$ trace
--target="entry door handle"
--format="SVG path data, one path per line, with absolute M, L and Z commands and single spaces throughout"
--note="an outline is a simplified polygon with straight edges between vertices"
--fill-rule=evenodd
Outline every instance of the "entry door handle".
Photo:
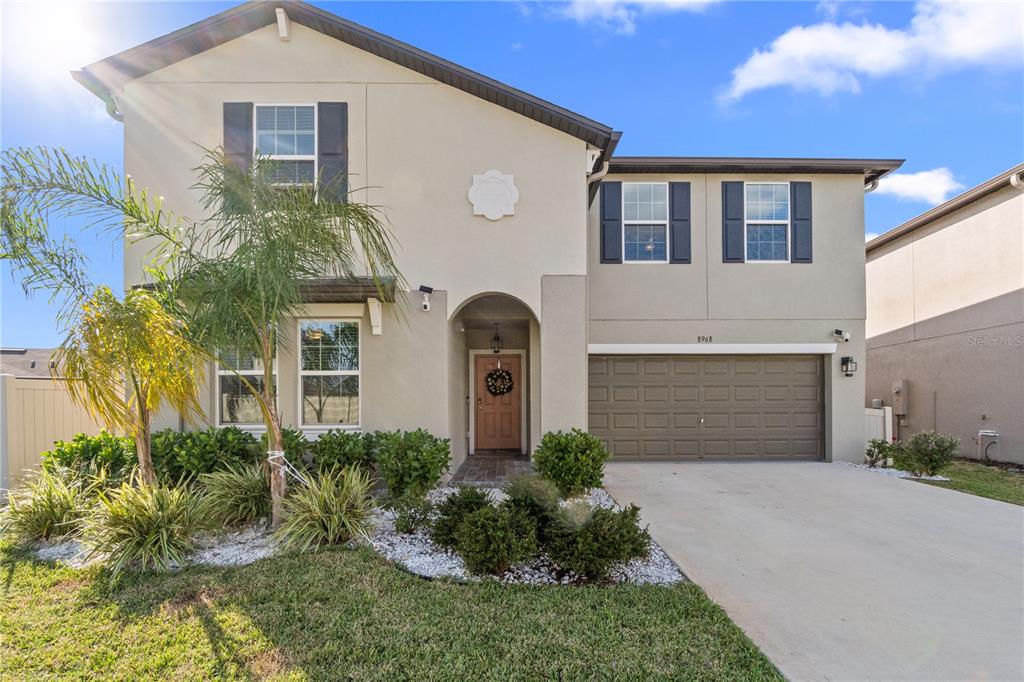
M 478 409 L 483 409 L 483 403 L 482 398 L 478 398 L 477 401 L 477 405 Z

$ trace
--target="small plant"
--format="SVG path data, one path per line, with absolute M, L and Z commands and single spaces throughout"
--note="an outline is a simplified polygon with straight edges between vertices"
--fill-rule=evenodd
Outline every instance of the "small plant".
M 284 500 L 283 521 L 274 536 L 284 548 L 302 551 L 315 550 L 324 545 L 339 544 L 347 542 L 355 537 L 366 536 L 370 530 L 375 503 L 370 493 L 372 482 L 369 475 L 359 468 L 348 468 L 331 470 L 312 477 L 308 485 L 296 488 L 292 494 Z
M 71 441 L 55 441 L 52 450 L 41 453 L 43 467 L 49 469 L 64 469 L 87 476 L 103 470 L 108 478 L 128 478 L 137 464 L 134 441 L 130 438 L 116 436 L 102 429 L 99 434 L 92 436 L 81 433 L 75 435 Z
M 534 464 L 541 475 L 555 483 L 563 496 L 572 496 L 601 485 L 603 480 L 603 466 L 609 455 L 601 440 L 595 436 L 577 429 L 567 432 L 549 432 L 544 435 L 534 454 Z
M 491 498 L 486 491 L 470 486 L 465 486 L 460 488 L 437 505 L 437 517 L 432 525 L 431 538 L 434 543 L 446 548 L 453 548 L 457 545 L 459 528 L 466 517 L 475 512 L 491 505 Z
M 211 519 L 220 524 L 229 526 L 245 524 L 270 516 L 270 495 L 269 480 L 263 465 L 256 463 L 248 464 L 228 464 L 224 469 L 200 475 L 199 481 L 206 491 Z
M 81 477 L 67 469 L 58 469 L 51 464 L 30 476 L 19 490 L 10 492 L 7 506 L 0 515 L 0 531 L 19 542 L 27 542 L 61 536 L 77 531 L 81 520 L 86 514 L 90 500 L 89 490 Z
M 534 520 L 520 510 L 502 504 L 498 507 L 487 506 L 468 515 L 460 525 L 457 536 L 457 550 L 469 571 L 476 574 L 502 574 L 512 566 L 528 558 L 537 551 L 536 530 Z
M 924 431 L 918 433 L 899 447 L 896 462 L 897 467 L 910 472 L 915 476 L 934 476 L 951 463 L 958 452 L 960 443 L 959 439 L 953 436 L 943 435 L 930 431 Z
M 211 527 L 210 516 L 203 496 L 193 488 L 186 486 L 170 487 L 144 484 L 135 486 L 124 482 L 120 487 L 99 495 L 96 507 L 85 520 L 82 536 L 89 547 L 89 556 L 105 556 L 114 577 L 129 567 L 166 570 L 173 564 L 181 564 L 196 547 L 193 537 L 199 532 Z
M 547 546 L 549 556 L 561 567 L 589 581 L 602 581 L 607 579 L 611 569 L 617 564 L 649 555 L 651 539 L 647 530 L 639 526 L 639 508 L 633 505 L 621 510 L 602 508 L 587 510 L 582 503 L 559 512 L 558 517 Z
M 162 430 L 152 434 L 152 458 L 158 480 L 167 485 L 172 485 L 184 479 L 188 479 L 226 467 L 252 463 L 262 460 L 255 436 L 234 426 L 194 431 Z
M 333 429 L 320 435 L 318 439 L 311 445 L 315 465 L 320 471 L 351 466 L 359 466 L 370 472 L 374 465 L 374 444 L 375 436 L 371 434 Z
M 899 444 L 888 440 L 875 438 L 870 440 L 865 453 L 865 463 L 873 468 L 879 466 L 886 466 L 890 464 L 889 460 L 894 459 L 897 455 L 900 448 Z
M 311 444 L 302 432 L 296 429 L 285 427 L 282 431 L 282 441 L 285 458 L 294 466 L 301 468 L 305 467 L 307 454 L 311 452 Z M 269 448 L 267 434 L 264 433 L 261 441 L 260 460 L 264 459 Z
M 396 532 L 403 534 L 411 534 L 430 525 L 430 520 L 433 510 L 433 505 L 425 499 L 410 495 L 407 495 L 392 501 L 389 505 L 395 514 L 394 525 Z
M 389 495 L 396 498 L 410 493 L 421 497 L 439 482 L 441 476 L 450 464 L 450 443 L 448 439 L 440 439 L 422 429 L 410 432 L 399 431 L 380 435 L 378 461 L 380 468 L 380 473 L 386 484 Z
M 543 544 L 546 540 L 547 530 L 559 505 L 559 493 L 557 488 L 551 481 L 536 475 L 529 474 L 514 477 L 505 488 L 507 499 L 504 504 L 520 510 L 529 516 L 535 521 L 539 541 Z

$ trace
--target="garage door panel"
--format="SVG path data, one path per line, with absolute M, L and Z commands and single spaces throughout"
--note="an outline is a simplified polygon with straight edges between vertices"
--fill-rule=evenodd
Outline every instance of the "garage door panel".
M 596 356 L 590 359 L 590 428 L 617 458 L 820 458 L 824 452 L 823 387 L 823 364 L 820 356 Z

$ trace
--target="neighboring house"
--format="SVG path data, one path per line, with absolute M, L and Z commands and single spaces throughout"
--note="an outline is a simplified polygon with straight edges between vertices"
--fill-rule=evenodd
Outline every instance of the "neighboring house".
M 396 291 L 382 306 L 366 282 L 325 280 L 310 284 L 307 314 L 287 322 L 275 372 L 284 421 L 314 435 L 330 427 L 380 429 L 423 427 L 450 438 L 456 465 L 475 450 L 532 451 L 545 431 L 580 427 L 601 435 L 617 457 L 860 459 L 864 443 L 863 374 L 841 372 L 841 356 L 864 360 L 863 191 L 901 161 L 834 159 L 616 158 L 618 131 L 301 2 L 249 3 L 91 65 L 74 77 L 99 96 L 125 128 L 125 169 L 140 186 L 156 187 L 167 205 L 188 216 L 200 213 L 191 173 L 205 147 L 224 145 L 229 156 L 245 164 L 255 150 L 276 155 L 293 181 L 345 171 L 355 199 L 384 207 L 400 244 L 396 262 L 407 281 L 433 291 Z M 205 400 L 212 422 L 257 427 L 260 417 L 230 372 L 213 368 Z M 125 248 L 125 286 L 141 283 L 144 246 Z M 308 358 L 326 347 L 342 351 L 314 360 Z
M 980 445 L 992 459 L 1024 463 L 1024 164 L 1021 164 L 906 222 L 867 243 L 867 321 L 868 351 L 866 399 L 881 399 L 903 417 L 897 421 L 901 437 L 923 430 L 934 430 L 959 436 L 963 455 L 977 457 L 979 431 L 997 432 L 982 437 Z
M 52 356 L 56 349 L 48 348 L 0 348 L 0 374 L 5 374 L 20 378 L 51 378 Z

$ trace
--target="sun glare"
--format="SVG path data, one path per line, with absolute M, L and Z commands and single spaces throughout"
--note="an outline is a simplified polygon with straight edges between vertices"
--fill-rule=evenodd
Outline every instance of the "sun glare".
M 95 16 L 96 4 L 57 0 L 32 0 L 25 2 L 3 2 L 3 33 L 5 70 L 8 74 L 21 76 L 49 84 L 68 79 L 68 72 L 77 69 L 102 57 L 98 21 Z

